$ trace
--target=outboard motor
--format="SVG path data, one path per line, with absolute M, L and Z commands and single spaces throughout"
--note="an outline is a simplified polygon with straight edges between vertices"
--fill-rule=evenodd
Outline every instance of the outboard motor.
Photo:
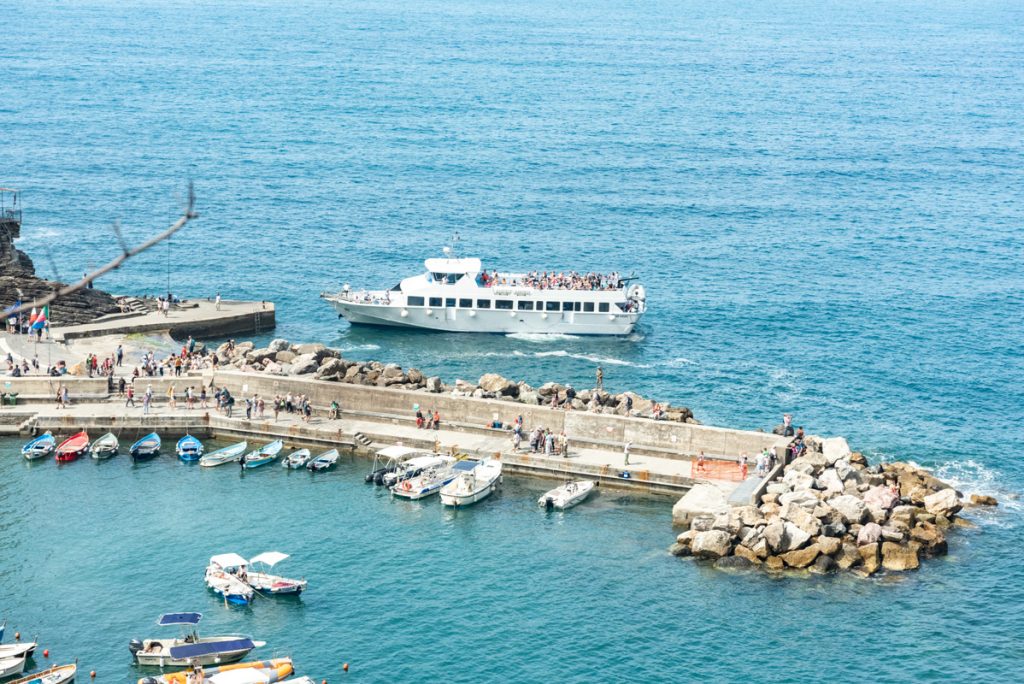
M 133 638 L 129 644 L 129 649 L 133 657 L 133 658 L 137 659 L 137 654 L 142 650 L 144 645 L 141 640 Z
M 552 497 L 547 497 L 544 503 L 545 509 L 549 511 L 553 509 L 553 504 L 554 502 Z

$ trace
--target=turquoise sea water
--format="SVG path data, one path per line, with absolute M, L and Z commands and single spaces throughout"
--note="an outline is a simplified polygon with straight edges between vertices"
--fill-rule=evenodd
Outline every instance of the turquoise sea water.
M 666 504 L 607 498 L 565 516 L 546 517 L 531 504 L 543 485 L 511 483 L 499 499 L 457 516 L 378 500 L 346 469 L 315 482 L 281 473 L 202 473 L 167 461 L 136 469 L 124 463 L 23 466 L 4 442 L 0 609 L 25 631 L 45 633 L 53 649 L 121 680 L 129 673 L 124 643 L 164 609 L 204 609 L 211 628 L 250 631 L 297 656 L 305 672 L 337 679 L 339 659 L 355 664 L 348 676 L 373 681 L 432 679 L 727 679 L 738 680 L 1014 678 L 1022 647 L 1019 552 L 1024 424 L 1024 283 L 1022 256 L 1024 8 L 1009 2 L 606 2 L 576 5 L 548 2 L 0 3 L 7 39 L 0 51 L 0 184 L 23 189 L 26 215 L 23 244 L 44 274 L 71 277 L 114 256 L 111 221 L 136 240 L 173 220 L 187 179 L 195 179 L 202 218 L 174 240 L 105 280 L 106 289 L 156 293 L 168 287 L 187 296 L 269 297 L 279 304 L 279 335 L 335 343 L 354 357 L 390 359 L 454 379 L 495 371 L 536 383 L 555 378 L 586 386 L 600 362 L 608 385 L 691 406 L 706 423 L 770 428 L 786 410 L 811 432 L 843 434 L 874 457 L 913 459 L 968 490 L 995 493 L 1005 504 L 951 544 L 951 555 L 904 579 L 871 582 L 730 577 L 665 556 L 672 536 Z M 343 283 L 385 287 L 420 268 L 458 230 L 465 250 L 497 268 L 635 270 L 647 283 L 652 307 L 637 334 L 624 340 L 540 339 L 350 330 L 316 296 Z M 231 548 L 250 554 L 273 546 L 292 552 L 318 588 L 300 602 L 221 612 L 201 586 L 201 565 L 211 552 Z

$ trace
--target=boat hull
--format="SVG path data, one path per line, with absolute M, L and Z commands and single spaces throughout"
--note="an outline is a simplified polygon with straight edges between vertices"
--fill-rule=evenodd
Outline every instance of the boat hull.
M 41 672 L 34 673 L 19 679 L 7 682 L 5 684 L 64 684 L 74 680 L 78 665 L 70 664 L 71 665 L 55 666 Z
M 517 333 L 622 336 L 632 334 L 643 313 L 600 313 L 490 310 L 468 310 L 444 308 L 405 307 L 397 304 L 376 304 L 328 298 L 338 315 L 353 324 L 399 327 L 449 332 L 513 334 Z
M 179 640 L 153 639 L 142 642 L 147 646 L 154 642 L 165 645 L 157 652 L 148 652 L 144 649 L 135 653 L 136 662 L 139 666 L 164 668 L 169 667 L 187 667 L 196 662 L 203 666 L 228 664 L 240 661 L 254 649 L 250 648 L 240 649 L 207 654 L 185 658 L 174 658 L 169 654 L 170 646 L 177 646 L 185 643 Z M 213 643 L 241 638 L 240 634 L 222 637 L 200 639 L 198 643 Z
M 118 447 L 102 447 L 98 448 L 94 447 L 90 452 L 93 459 L 101 460 L 110 458 L 117 455 L 118 451 Z

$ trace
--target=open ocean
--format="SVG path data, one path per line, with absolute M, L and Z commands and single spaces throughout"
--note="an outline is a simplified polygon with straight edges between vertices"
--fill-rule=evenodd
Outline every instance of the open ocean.
M 689 406 L 704 423 L 768 430 L 788 411 L 812 434 L 840 434 L 873 458 L 914 460 L 963 489 L 995 494 L 1001 507 L 972 515 L 979 528 L 952 534 L 949 555 L 905 576 L 871 580 L 728 575 L 670 556 L 670 503 L 608 493 L 565 515 L 545 515 L 534 503 L 546 483 L 511 479 L 500 497 L 459 513 L 389 501 L 362 485 L 360 460 L 320 479 L 281 472 L 198 471 L 166 458 L 140 468 L 116 461 L 26 465 L 16 455 L 19 439 L 0 442 L 0 614 L 25 635 L 38 634 L 57 662 L 76 658 L 101 681 L 134 681 L 126 642 L 153 634 L 160 611 L 201 610 L 208 632 L 243 631 L 269 641 L 265 654 L 291 653 L 304 673 L 331 681 L 1010 681 L 1019 679 L 1024 647 L 1022 544 L 1024 468 L 1024 4 L 1004 1 L 564 2 L 404 2 L 0 2 L 0 185 L 22 189 L 25 212 L 22 241 L 41 274 L 70 279 L 116 255 L 113 221 L 135 242 L 173 222 L 192 178 L 202 219 L 98 284 L 113 291 L 202 297 L 272 299 L 279 306 L 277 337 L 333 344 L 350 356 L 412 364 L 449 381 L 495 372 L 536 384 L 552 379 L 588 387 L 600 362 L 607 386 Z M 650 310 L 628 339 L 450 335 L 348 328 L 317 295 L 327 289 L 389 286 L 421 269 L 458 231 L 462 252 L 500 270 L 634 270 L 648 287 Z M 225 610 L 202 586 L 202 568 L 212 552 L 293 552 L 285 567 L 312 581 L 303 600 Z

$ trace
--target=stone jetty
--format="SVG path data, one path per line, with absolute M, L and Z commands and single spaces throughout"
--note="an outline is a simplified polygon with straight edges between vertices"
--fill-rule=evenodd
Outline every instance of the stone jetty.
M 395 363 L 386 364 L 378 361 L 356 361 L 343 358 L 339 351 L 318 343 L 294 344 L 284 339 L 275 339 L 266 348 L 255 348 L 253 342 L 225 343 L 215 350 L 219 367 L 232 366 L 244 372 L 254 372 L 283 376 L 308 376 L 321 380 L 357 385 L 424 391 L 432 393 L 447 393 L 453 396 L 514 402 L 534 406 L 550 406 L 609 415 L 657 418 L 673 422 L 699 424 L 689 408 L 661 404 L 632 392 L 612 393 L 599 389 L 574 390 L 570 386 L 551 381 L 536 388 L 523 381 L 516 382 L 497 374 L 484 374 L 476 383 L 457 378 L 452 384 L 445 383 L 439 376 L 429 376 L 415 368 L 404 369 Z
M 971 524 L 957 517 L 964 504 L 958 491 L 920 467 L 900 462 L 870 465 L 862 454 L 850 451 L 844 439 L 807 437 L 805 452 L 775 473 L 779 476 L 764 486 L 758 500 L 747 505 L 730 505 L 705 487 L 695 487 L 675 505 L 674 520 L 686 528 L 669 550 L 676 556 L 687 556 L 713 562 L 716 568 L 762 568 L 773 573 L 789 570 L 828 573 L 844 570 L 866 577 L 882 571 L 899 572 L 917 569 L 924 559 L 948 553 L 947 531 L 954 526 Z M 996 505 L 993 497 L 975 496 L 973 505 Z

